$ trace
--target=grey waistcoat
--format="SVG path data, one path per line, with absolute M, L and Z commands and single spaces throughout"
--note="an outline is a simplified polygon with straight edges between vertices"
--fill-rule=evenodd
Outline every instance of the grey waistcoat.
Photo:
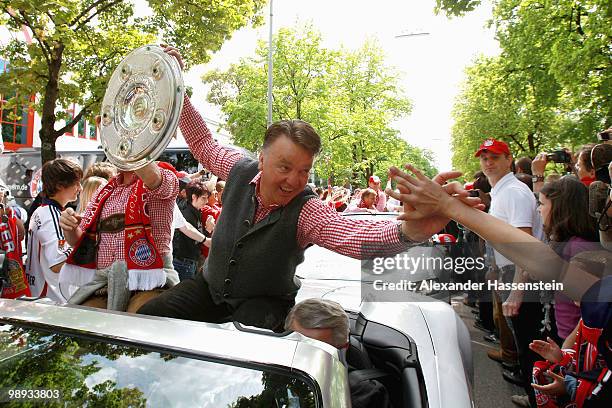
M 210 252 L 204 272 L 204 277 L 209 285 L 212 297 L 216 304 L 225 302 L 235 307 L 246 299 L 256 297 L 278 297 L 292 300 L 301 285 L 295 277 L 295 269 L 304 259 L 304 252 L 298 245 L 296 238 L 298 218 L 305 201 L 315 196 L 309 186 L 286 206 L 273 211 L 261 221 L 253 225 L 256 208 L 255 185 L 249 183 L 258 172 L 258 162 L 250 158 L 243 158 L 236 163 L 230 173 L 223 194 L 223 209 L 215 229 Z

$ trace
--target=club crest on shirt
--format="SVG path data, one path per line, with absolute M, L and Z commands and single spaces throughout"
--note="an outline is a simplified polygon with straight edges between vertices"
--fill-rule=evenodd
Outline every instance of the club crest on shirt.
M 130 246 L 129 253 L 130 260 L 140 267 L 147 267 L 151 265 L 155 262 L 155 255 L 153 249 L 146 239 L 141 238 L 137 240 Z

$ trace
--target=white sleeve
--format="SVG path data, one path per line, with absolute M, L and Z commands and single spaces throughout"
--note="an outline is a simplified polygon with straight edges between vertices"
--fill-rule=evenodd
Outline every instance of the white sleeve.
M 49 268 L 65 261 L 70 253 L 71 249 L 67 244 L 59 224 L 59 218 L 60 214 L 59 210 L 51 206 L 46 206 L 39 209 L 43 212 L 40 218 L 41 223 L 39 228 L 35 232 L 42 248 L 41 253 L 45 260 Z
M 185 226 L 186 225 L 186 221 L 180 210 L 175 202 L 173 210 L 173 218 L 172 229 L 179 229 Z

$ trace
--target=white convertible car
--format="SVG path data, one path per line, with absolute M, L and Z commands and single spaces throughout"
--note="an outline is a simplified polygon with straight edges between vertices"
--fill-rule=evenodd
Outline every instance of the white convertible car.
M 0 300 L 0 403 L 15 406 L 43 404 L 70 407 L 96 406 L 201 407 L 273 407 L 309 407 L 338 408 L 351 406 L 346 368 L 336 348 L 296 333 L 279 334 L 231 323 L 221 325 L 106 311 L 84 307 L 52 304 L 48 299 L 28 300 Z M 335 300 L 343 304 L 351 319 L 351 339 L 346 358 L 350 365 L 359 368 L 376 368 L 386 373 L 379 379 L 388 389 L 394 407 L 473 408 L 471 347 L 466 327 L 447 303 L 417 294 L 408 293 L 402 302 L 362 301 L 360 278 L 350 279 L 350 261 L 343 257 L 345 276 L 327 273 L 317 260 L 319 247 L 306 250 L 306 262 L 297 270 L 303 284 L 297 298 L 319 297 Z M 312 262 L 320 266 L 313 269 Z

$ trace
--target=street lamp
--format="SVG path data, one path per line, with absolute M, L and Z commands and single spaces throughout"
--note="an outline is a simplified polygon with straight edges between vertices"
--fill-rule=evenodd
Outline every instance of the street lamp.
M 410 33 L 405 33 L 396 35 L 395 38 L 410 37 L 423 36 L 430 35 L 430 33 L 428 32 L 408 32 Z

